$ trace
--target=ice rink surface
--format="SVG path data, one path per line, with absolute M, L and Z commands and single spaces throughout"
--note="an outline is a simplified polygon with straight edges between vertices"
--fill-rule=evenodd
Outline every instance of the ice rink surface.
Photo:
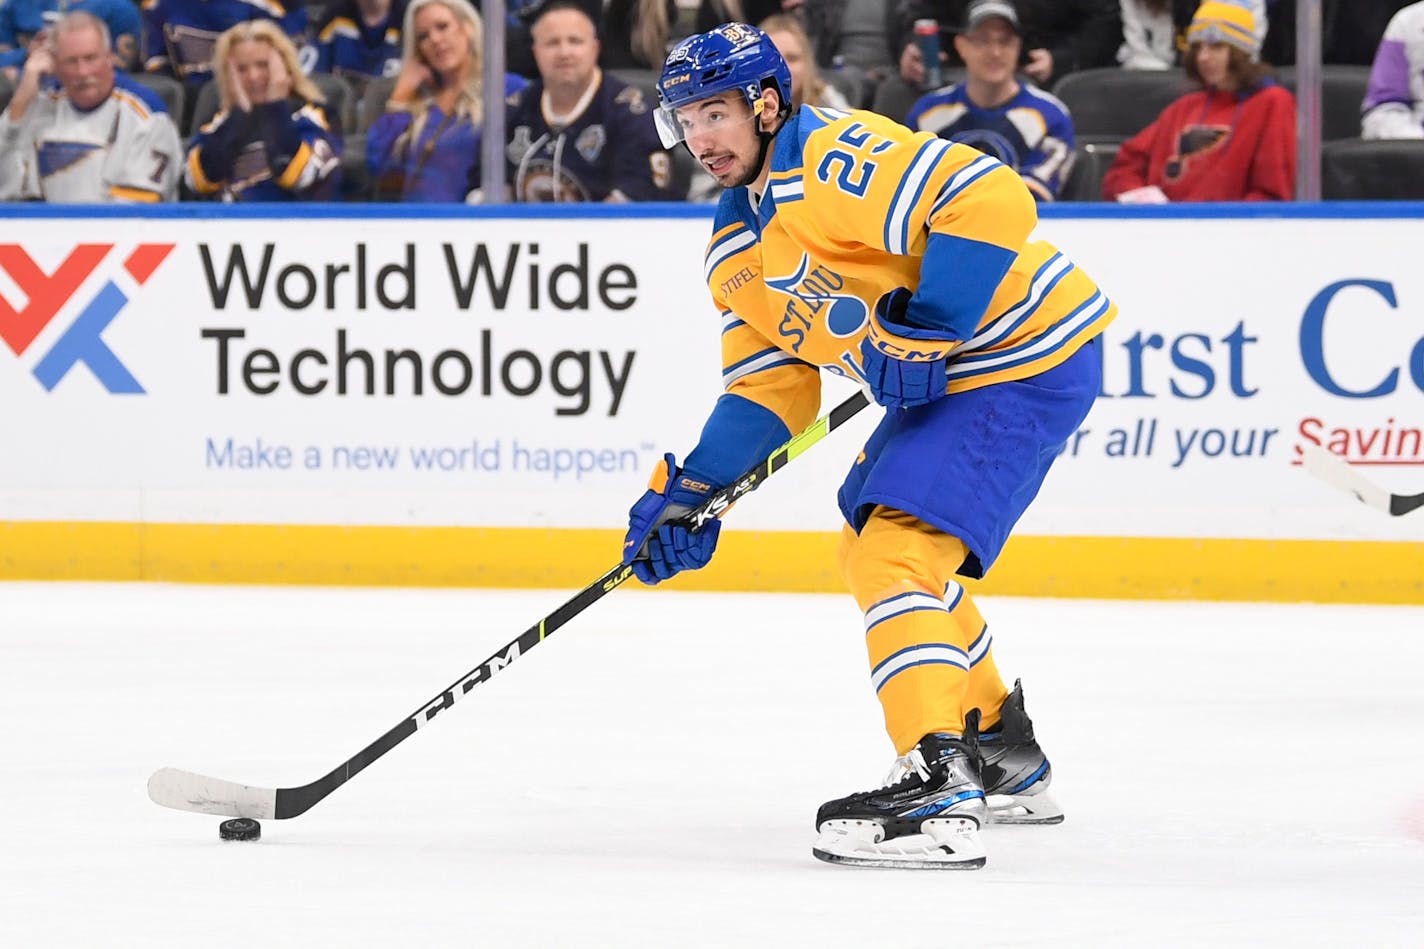
M 1024 678 L 1028 708 L 1055 769 L 1055 790 L 1069 817 L 1061 827 L 989 829 L 989 866 L 980 872 L 899 872 L 828 867 L 810 857 L 813 813 L 823 800 L 876 785 L 893 758 L 868 681 L 859 616 L 848 598 L 621 591 L 606 598 L 298 819 L 265 822 L 260 843 L 219 842 L 219 818 L 158 808 L 144 792 L 149 773 L 165 765 L 266 786 L 307 784 L 352 755 L 566 599 L 568 593 L 0 583 L 0 805 L 0 946 L 95 946 L 888 947 L 1424 946 L 1424 608 L 983 599 L 1001 670 Z

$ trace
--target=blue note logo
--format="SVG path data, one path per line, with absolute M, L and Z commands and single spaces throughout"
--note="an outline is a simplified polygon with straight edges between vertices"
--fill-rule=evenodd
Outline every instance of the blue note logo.
M 813 265 L 808 255 L 803 253 L 798 268 L 786 277 L 766 276 L 767 287 L 789 297 L 783 317 L 778 326 L 779 335 L 790 341 L 791 352 L 799 352 L 811 327 L 818 321 L 830 335 L 839 338 L 850 338 L 863 330 L 868 320 L 869 306 L 854 294 L 837 292 L 845 288 L 845 278 L 822 265 Z

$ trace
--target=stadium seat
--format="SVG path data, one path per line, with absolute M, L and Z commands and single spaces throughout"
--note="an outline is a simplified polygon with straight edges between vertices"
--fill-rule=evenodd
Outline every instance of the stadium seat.
M 908 84 L 897 73 L 882 81 L 876 88 L 871 101 L 870 110 L 902 123 L 914 103 L 926 92 Z M 966 71 L 961 68 L 944 69 L 943 78 L 945 86 L 964 81 Z
M 1322 197 L 1327 200 L 1424 200 L 1424 140 L 1389 140 L 1367 141 L 1356 138 L 1326 142 L 1322 146 Z
M 366 137 L 364 133 L 360 134 L 351 133 L 343 136 L 343 150 L 341 158 L 342 178 L 342 199 L 349 201 L 365 201 L 369 199 L 372 186 L 367 170 L 365 151 Z
M 395 77 L 383 77 L 370 81 L 355 108 L 354 125 L 353 132 L 364 135 L 377 118 L 384 112 L 386 103 L 394 87 Z
M 1148 71 L 1107 67 L 1068 73 L 1054 87 L 1052 93 L 1066 105 L 1072 118 L 1077 138 L 1103 141 L 1125 141 L 1152 123 L 1168 105 L 1193 88 L 1182 70 Z
M 183 83 L 175 78 L 155 73 L 129 73 L 128 78 L 152 91 L 162 99 L 172 120 L 179 128 L 183 128 L 186 99 L 186 90 Z
M 1370 67 L 1354 65 L 1324 65 L 1321 72 L 1321 141 L 1333 141 L 1360 137 L 1361 129 L 1361 108 L 1368 84 Z M 1294 94 L 1297 82 L 1296 69 L 1286 65 L 1275 70 L 1276 80 Z
M 1087 142 L 1076 145 L 1074 164 L 1059 196 L 1059 201 L 1070 202 L 1102 201 L 1102 180 L 1121 146 L 1117 143 Z
M 326 98 L 326 111 L 340 120 L 342 132 L 352 128 L 355 120 L 354 116 L 355 102 L 349 84 L 341 76 L 328 73 L 312 73 L 308 76 Z
M 870 82 L 862 72 L 853 68 L 823 70 L 821 74 L 824 80 L 844 96 L 852 108 L 860 109 L 866 106 L 870 88 Z
M 215 79 L 209 79 L 200 86 L 195 97 L 188 123 L 187 133 L 189 137 L 196 133 L 216 115 L 220 102 L 219 90 Z

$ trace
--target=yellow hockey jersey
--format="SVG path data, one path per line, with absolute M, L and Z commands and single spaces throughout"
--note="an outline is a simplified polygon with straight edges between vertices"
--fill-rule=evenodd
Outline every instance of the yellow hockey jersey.
M 1028 240 L 1037 222 L 1036 205 L 1016 172 L 972 148 L 911 131 L 876 113 L 802 107 L 785 125 L 774 144 L 768 189 L 755 208 L 745 187 L 724 191 L 705 260 L 705 277 L 722 318 L 723 388 L 773 412 L 792 433 L 811 423 L 820 407 L 820 369 L 855 378 L 861 377 L 861 346 L 877 299 L 897 286 L 915 290 L 908 313 L 914 326 L 934 327 L 933 338 L 960 340 L 949 362 L 947 392 L 1029 377 L 1059 364 L 1113 320 L 1117 310 L 1091 279 L 1048 242 Z

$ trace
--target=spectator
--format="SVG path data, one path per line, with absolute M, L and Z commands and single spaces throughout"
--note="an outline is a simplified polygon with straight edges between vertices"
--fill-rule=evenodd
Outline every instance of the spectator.
M 1131 70 L 1160 71 L 1176 67 L 1178 55 L 1172 0 L 1120 0 L 1120 11 L 1123 27 L 1123 43 L 1117 52 L 1117 59 L 1122 68 Z
M 137 8 L 131 0 L 0 0 L 0 72 L 12 79 L 18 76 L 20 66 L 25 62 L 31 42 L 65 13 L 88 12 L 105 23 L 111 37 L 115 67 L 122 71 L 129 71 L 137 67 L 139 37 L 142 27 Z
M 1389 22 L 1376 53 L 1363 106 L 1362 137 L 1368 139 L 1424 139 L 1424 1 L 1402 8 Z
M 1017 171 L 1037 201 L 1055 201 L 1073 162 L 1074 130 L 1066 108 L 1058 99 L 1016 79 L 1015 71 L 1022 49 L 1021 26 L 1012 0 L 973 0 L 968 9 L 964 28 L 953 38 L 956 52 L 966 65 L 966 81 L 922 97 L 912 107 L 904 123 L 912 129 L 933 132 L 939 137 L 972 146 Z
M 302 46 L 307 23 L 306 7 L 298 0 L 291 0 L 295 5 L 289 10 L 276 0 L 143 0 L 144 35 L 143 52 L 145 70 L 178 77 L 195 90 L 213 76 L 214 49 L 219 36 L 237 24 L 251 21 L 268 20 L 277 22 L 296 46 Z M 190 94 L 189 103 L 196 102 L 196 96 Z
M 1206 0 L 1199 8 L 1187 32 L 1188 48 L 1183 59 L 1188 76 L 1203 87 L 1170 104 L 1153 124 L 1122 145 L 1103 182 L 1103 197 L 1129 203 L 1177 201 L 1287 200 L 1293 198 L 1296 169 L 1296 123 L 1294 98 L 1268 76 L 1268 69 L 1258 59 L 1260 44 L 1251 7 L 1223 0 Z
M 479 177 L 483 102 L 482 65 L 483 21 L 467 0 L 412 0 L 405 13 L 402 65 L 385 112 L 369 129 L 366 144 L 367 164 L 379 198 L 414 201 L 459 202 L 465 196 L 467 179 Z M 506 96 L 524 86 L 524 79 L 506 74 L 504 92 Z
M 126 77 L 116 77 L 111 55 L 112 41 L 105 22 L 93 14 L 79 12 L 67 14 L 47 30 L 44 40 L 33 44 L 10 104 L 0 118 L 0 200 L 42 200 L 54 203 L 156 202 L 175 199 L 182 152 L 176 128 L 157 97 Z M 58 78 L 59 90 L 41 90 L 41 81 L 51 74 Z
M 1179 47 L 1185 45 L 1185 31 L 1192 18 L 1199 0 L 1121 0 L 1124 42 L 1118 53 L 1118 60 L 1123 68 L 1139 70 L 1163 70 L 1175 67 L 1179 59 Z M 1265 41 L 1268 29 L 1267 0 L 1245 0 L 1255 16 L 1257 40 Z
M 338 75 L 346 81 L 356 99 L 360 100 L 370 80 L 397 76 L 402 62 L 401 29 L 406 0 L 338 0 L 325 14 L 315 33 L 315 59 L 312 71 Z
M 600 63 L 604 69 L 637 69 L 660 70 L 672 39 L 672 26 L 678 15 L 676 0 L 610 0 L 603 13 L 602 48 Z
M 871 88 L 897 71 L 896 50 L 891 49 L 895 26 L 895 4 L 884 0 L 805 0 L 799 11 L 809 37 L 817 65 L 823 70 L 835 69 L 847 71 Z
M 549 0 L 507 0 L 505 34 L 506 71 L 531 80 L 538 77 L 538 69 L 533 56 L 529 24 Z M 595 24 L 596 32 L 601 33 L 604 13 L 604 0 L 578 0 L 578 4 Z
M 792 107 L 797 108 L 805 104 L 849 111 L 851 105 L 839 91 L 823 79 L 811 54 L 810 42 L 799 21 L 791 15 L 776 14 L 762 21 L 759 26 L 769 37 L 786 62 L 792 79 Z
M 323 95 L 299 68 L 296 47 L 275 21 L 258 19 L 237 24 L 220 35 L 213 50 L 213 66 L 220 95 L 219 113 L 195 135 L 186 163 L 185 182 L 200 195 L 222 194 L 224 200 L 259 201 L 328 200 L 339 189 L 341 138 L 339 124 L 322 109 Z
M 572 0 L 554 0 L 540 8 L 531 24 L 534 57 L 541 77 L 510 98 L 506 116 L 508 173 L 515 202 L 670 200 L 671 158 L 661 146 L 645 94 L 598 69 L 599 46 L 593 20 Z M 471 193 L 470 200 L 479 201 L 478 193 Z
M 1021 3 L 1026 53 L 1020 68 L 1025 75 L 1046 88 L 1068 73 L 1076 70 L 1114 65 L 1116 52 L 1123 39 L 1119 0 L 1025 0 Z M 902 80 L 918 88 L 925 79 L 925 64 L 913 37 L 913 21 L 926 18 L 938 20 L 943 31 L 945 24 L 961 23 L 967 4 L 962 0 L 901 0 L 899 20 L 900 75 Z M 957 65 L 961 62 L 956 55 L 947 57 L 947 62 Z

